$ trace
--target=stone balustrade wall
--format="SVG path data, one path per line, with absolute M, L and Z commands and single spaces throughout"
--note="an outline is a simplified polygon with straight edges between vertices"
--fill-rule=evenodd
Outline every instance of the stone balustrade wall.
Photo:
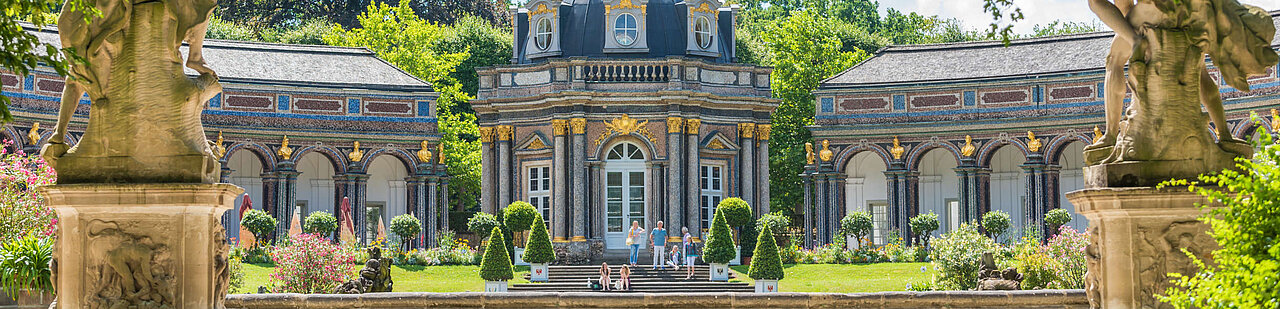
M 962 291 L 865 293 L 845 294 L 823 293 L 780 293 L 766 294 L 744 293 L 695 293 L 663 294 L 641 293 L 613 294 L 581 292 L 573 293 L 519 292 L 505 293 L 382 293 L 358 295 L 250 294 L 229 295 L 226 304 L 228 309 L 261 309 L 294 308 L 318 309 L 339 308 L 629 308 L 870 308 L 1089 308 L 1084 290 L 1035 290 L 1031 291 Z

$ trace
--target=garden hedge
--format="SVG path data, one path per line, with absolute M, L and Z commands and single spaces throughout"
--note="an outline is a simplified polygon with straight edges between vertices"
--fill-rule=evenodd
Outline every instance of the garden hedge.
M 753 255 L 748 274 L 752 279 L 761 280 L 781 280 L 785 276 L 779 251 L 772 233 L 759 233 Z
M 717 211 L 713 220 L 712 226 L 704 252 L 704 260 L 713 264 L 726 264 L 736 257 L 735 253 L 736 249 L 732 237 L 731 231 L 723 212 Z
M 552 263 L 555 259 L 554 250 L 544 221 L 540 214 L 537 214 L 533 223 L 532 229 L 523 254 L 523 261 L 530 263 Z
M 487 281 L 506 281 L 514 278 L 512 262 L 508 253 L 506 246 L 496 245 L 491 245 L 496 243 L 500 244 L 505 242 L 502 231 L 497 226 L 490 232 L 490 236 L 489 246 L 486 246 L 485 252 L 480 267 L 480 277 Z

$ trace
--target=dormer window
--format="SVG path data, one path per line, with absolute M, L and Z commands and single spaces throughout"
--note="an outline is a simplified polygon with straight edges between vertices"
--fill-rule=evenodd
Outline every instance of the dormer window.
M 694 29 L 696 42 L 699 47 L 703 49 L 709 48 L 712 42 L 713 36 L 711 29 L 710 21 L 705 17 L 698 17 L 696 21 Z
M 638 25 L 635 16 L 631 14 L 621 14 L 615 19 L 614 34 L 615 39 L 619 45 L 626 46 L 630 46 L 634 44 L 638 36 Z
M 535 44 L 540 51 L 546 51 L 550 45 L 553 32 L 550 18 L 542 18 L 537 22 L 537 26 L 535 36 Z

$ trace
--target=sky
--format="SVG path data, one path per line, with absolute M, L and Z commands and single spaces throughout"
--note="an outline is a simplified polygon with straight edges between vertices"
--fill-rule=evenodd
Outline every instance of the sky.
M 986 29 L 992 20 L 991 15 L 983 11 L 983 0 L 879 0 L 881 11 L 891 8 L 908 12 L 916 12 L 926 16 L 935 15 L 944 18 L 957 18 L 969 29 L 981 28 Z M 1089 9 L 1086 0 L 1014 0 L 1022 10 L 1026 18 L 1015 25 L 1015 31 L 1019 33 L 1030 33 L 1034 24 L 1046 24 L 1056 20 L 1090 23 L 1096 23 L 1102 28 L 1107 30 Z M 1280 10 L 1280 0 L 1241 0 L 1241 2 L 1261 7 L 1270 10 Z

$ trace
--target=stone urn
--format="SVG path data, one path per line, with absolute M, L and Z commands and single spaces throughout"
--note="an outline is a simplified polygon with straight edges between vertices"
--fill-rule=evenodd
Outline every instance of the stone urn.
M 549 282 L 549 268 L 547 263 L 530 263 L 530 282 Z
M 508 286 L 507 281 L 485 281 L 485 292 L 508 292 Z
M 729 268 L 729 264 L 719 264 L 711 263 L 709 268 L 710 274 L 710 281 L 728 281 L 730 272 Z
M 779 292 L 778 281 L 780 280 L 755 280 L 755 293 L 775 293 Z

